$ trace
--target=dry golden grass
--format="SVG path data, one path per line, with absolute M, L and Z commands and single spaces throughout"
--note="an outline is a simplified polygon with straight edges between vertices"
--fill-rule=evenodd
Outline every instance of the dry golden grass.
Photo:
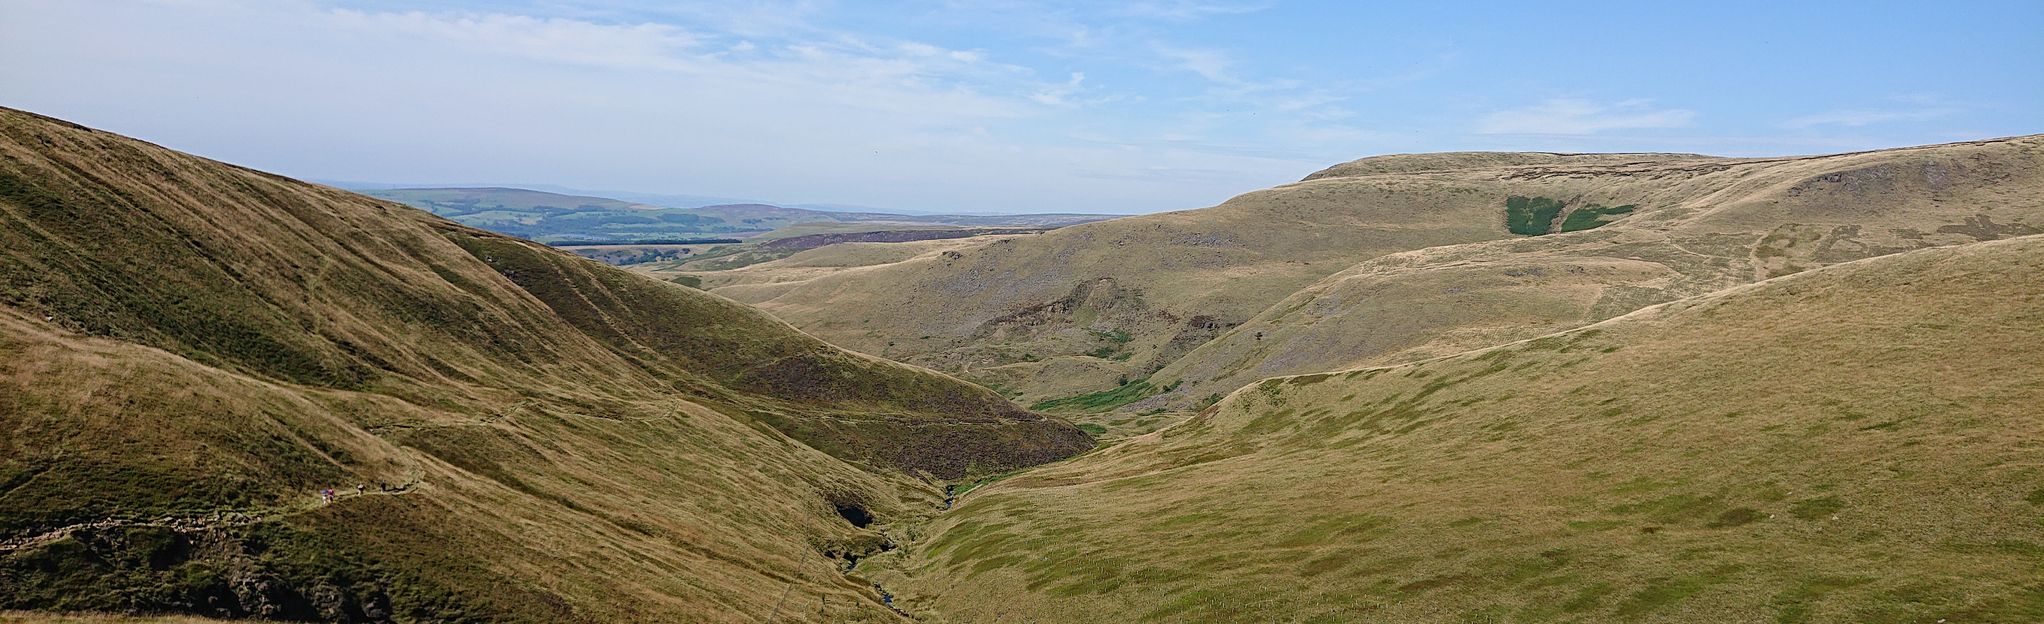
M 0 608 L 368 620 L 491 621 L 899 621 L 868 583 L 880 580 L 925 621 L 2044 621 L 2044 468 L 2044 331 L 2044 236 L 2018 237 L 2040 219 L 2038 137 L 1809 159 L 1723 159 L 1678 155 L 1444 154 L 1363 159 L 1207 210 L 1122 219 L 1028 236 L 821 249 L 703 280 L 836 340 L 973 376 L 1023 400 L 1067 410 L 1122 409 L 1099 418 L 1114 437 L 1161 427 L 1206 395 L 1233 394 L 1181 423 L 1055 465 L 1013 472 L 1087 447 L 1084 435 L 947 376 L 837 349 L 734 302 L 353 195 L 252 172 L 15 111 L 0 110 L 0 558 Z M 1508 239 L 1498 207 L 1509 193 L 1642 208 L 1608 227 L 1575 233 Z M 934 483 L 994 475 L 947 514 Z M 401 492 L 318 502 L 318 487 L 399 484 Z M 1255 382 L 1260 375 L 1395 363 Z M 847 522 L 851 506 L 879 516 L 874 529 Z
M 887 524 L 931 513 L 941 504 L 935 481 L 1041 462 L 1092 446 L 1070 425 L 1023 412 L 992 393 L 939 374 L 840 350 L 724 298 L 630 274 L 535 244 L 472 230 L 401 206 L 230 166 L 26 113 L 0 111 L 0 437 L 0 608 L 367 620 L 458 621 L 758 621 L 772 616 L 799 621 L 896 621 L 870 588 L 845 576 L 831 554 L 873 552 L 889 538 L 849 524 L 836 507 L 862 507 Z M 318 488 L 400 485 L 405 492 L 317 503 Z
M 691 271 L 669 262 L 634 265 L 630 269 L 664 279 L 690 275 L 699 278 L 703 287 L 742 301 L 769 298 L 775 293 L 785 291 L 809 280 L 863 267 L 873 267 L 895 263 L 924 255 L 936 255 L 946 251 L 964 250 L 990 242 L 994 237 L 983 236 L 961 239 L 946 239 L 892 243 L 843 243 L 802 251 L 781 259 L 723 271 Z
M 1275 379 L 1242 389 L 1208 412 L 1171 428 L 978 489 L 932 526 L 889 580 L 928 621 L 1257 622 L 1283 621 L 2044 622 L 2044 446 L 2044 235 L 1913 252 L 1843 264 L 1652 308 L 1590 327 L 1418 363 Z
M 1087 420 L 1136 432 L 1138 415 L 1158 409 L 1185 410 L 1263 377 L 1432 357 L 1583 325 L 1651 305 L 1811 268 L 1907 250 L 2044 231 L 2044 138 L 2032 137 L 1830 156 L 1738 159 L 1662 154 L 1449 153 L 1376 157 L 1332 167 L 1295 184 L 1249 193 L 1209 209 L 1127 218 L 934 254 L 876 257 L 854 265 L 766 266 L 751 273 L 702 273 L 706 286 L 774 313 L 829 340 L 996 385 L 1025 404 L 1112 388 L 1118 378 L 1142 378 L 1177 389 Z M 1572 207 L 1636 205 L 1638 210 L 1598 229 L 1534 237 L 1514 236 L 1504 228 L 1504 203 L 1512 195 L 1560 198 Z M 1119 331 L 1134 337 L 1125 345 L 1109 345 L 1098 336 Z
M 1390 252 L 1500 237 L 1490 207 L 1473 196 L 1361 185 L 1328 185 L 1311 189 L 1284 188 L 1248 194 L 1209 210 L 1159 214 L 1072 226 L 1034 236 L 1004 237 L 975 246 L 803 278 L 799 283 L 756 286 L 744 281 L 715 291 L 761 307 L 833 343 L 979 379 L 1009 378 L 1025 403 L 1053 397 L 1047 390 L 1072 383 L 1064 374 L 981 374 L 987 368 L 1040 359 L 1079 357 L 1104 345 L 1093 331 L 1123 330 L 1134 338 L 1123 346 L 1126 358 L 1093 358 L 1080 384 L 1095 389 L 1109 387 L 1118 376 L 1141 376 L 1304 286 L 1363 258 Z
M 1650 305 L 1816 267 L 1913 249 L 2044 232 L 2044 137 L 2021 138 L 1808 158 L 1720 160 L 1700 169 L 1691 161 L 1674 161 L 1653 169 L 1630 164 L 1513 168 L 1514 192 L 1570 198 L 1586 178 L 1604 186 L 1605 202 L 1641 203 L 1640 211 L 1604 228 L 1574 233 L 1424 249 L 1367 260 L 1298 291 L 1242 325 L 1164 368 L 1154 377 L 1185 382 L 1173 403 L 1181 406 L 1212 392 L 1227 392 L 1265 377 L 1423 359 L 1535 336 L 1617 316 Z M 1472 169 L 1442 175 L 1492 177 L 1500 171 Z

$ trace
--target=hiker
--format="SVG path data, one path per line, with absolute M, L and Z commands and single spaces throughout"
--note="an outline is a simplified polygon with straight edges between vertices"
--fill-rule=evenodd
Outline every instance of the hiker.
M 332 503 L 335 497 L 333 489 L 327 488 L 323 488 L 320 492 L 324 503 Z
M 357 488 L 357 492 L 358 496 L 364 495 L 366 492 L 366 484 L 358 484 Z

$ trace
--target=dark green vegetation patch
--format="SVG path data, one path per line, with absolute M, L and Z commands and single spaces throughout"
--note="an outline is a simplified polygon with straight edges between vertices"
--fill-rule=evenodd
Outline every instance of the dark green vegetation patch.
M 1104 412 L 1142 399 L 1175 388 L 1177 383 L 1164 387 L 1155 386 L 1146 379 L 1138 379 L 1123 384 L 1116 388 L 1085 394 L 1043 401 L 1031 405 L 1030 409 L 1038 411 L 1095 412 Z
M 1636 205 L 1626 205 L 1611 207 L 1606 207 L 1593 203 L 1570 212 L 1562 221 L 1560 232 L 1571 232 L 1596 228 L 1611 222 L 1620 216 L 1631 213 L 1636 209 Z
M 1562 215 L 1567 203 L 1552 198 L 1516 196 L 1506 198 L 1506 227 L 1514 234 L 1529 236 L 1545 235 L 1556 232 L 1556 219 Z M 1571 232 L 1592 229 L 1615 221 L 1618 217 L 1635 212 L 1636 205 L 1625 205 L 1609 207 L 1591 203 L 1570 211 L 1560 222 L 1558 232 Z
M 1562 202 L 1550 198 L 1518 196 L 1507 197 L 1506 206 L 1506 223 L 1508 230 L 1515 234 L 1532 236 L 1547 234 L 1552 230 L 1555 218 L 1559 215 L 1564 206 Z

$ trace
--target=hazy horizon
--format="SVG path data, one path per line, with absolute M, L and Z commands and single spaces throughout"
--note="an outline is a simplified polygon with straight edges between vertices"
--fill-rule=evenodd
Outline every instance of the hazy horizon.
M 935 213 L 1139 213 L 1209 206 L 1236 194 L 1295 180 L 1331 164 L 1377 154 L 1469 150 L 1697 152 L 1733 156 L 1829 153 L 2044 132 L 2044 85 L 2029 77 L 2044 56 L 2044 3 L 1986 2 L 1947 7 L 1901 3 L 1787 6 L 1753 2 L 1682 6 L 1589 3 L 1537 8 L 1489 6 L 1360 7 L 1293 2 L 1156 1 L 1101 5 L 1047 2 L 753 3 L 176 0 L 141 3 L 0 1 L 0 82 L 0 103 L 141 138 L 218 159 L 298 177 L 333 180 L 520 180 L 531 185 Z
M 739 204 L 762 204 L 782 207 L 841 212 L 895 213 L 913 215 L 1002 215 L 1029 214 L 1006 211 L 941 211 L 821 202 L 791 201 L 772 198 L 713 196 L 682 193 L 663 193 L 621 189 L 587 189 L 541 182 L 394 182 L 305 178 L 306 181 L 354 191 L 441 189 L 476 189 L 497 188 L 516 189 L 576 196 L 585 196 L 635 202 L 664 207 L 685 208 Z

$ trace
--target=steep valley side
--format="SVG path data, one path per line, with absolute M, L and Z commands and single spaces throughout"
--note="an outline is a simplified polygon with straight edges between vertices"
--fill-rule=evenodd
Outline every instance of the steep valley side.
M 0 432 L 0 609 L 181 613 L 218 617 L 346 621 L 900 621 L 870 585 L 845 575 L 846 559 L 890 544 L 887 527 L 941 510 L 939 483 L 1012 470 L 1087 450 L 1093 441 L 1068 423 L 1021 410 L 991 392 L 938 373 L 841 350 L 739 303 L 444 220 L 406 207 L 199 158 L 26 112 L 0 109 Z

